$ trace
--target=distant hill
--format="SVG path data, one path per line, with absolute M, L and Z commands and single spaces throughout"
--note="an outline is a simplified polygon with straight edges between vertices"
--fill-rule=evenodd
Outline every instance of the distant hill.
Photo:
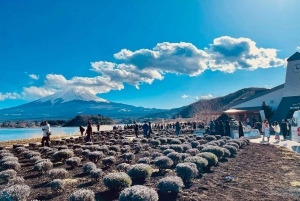
M 103 125 L 109 125 L 114 124 L 114 121 L 110 118 L 99 115 L 97 116 L 81 115 L 79 115 L 67 121 L 63 126 L 64 127 L 84 126 L 86 126 L 90 121 L 93 124 L 101 123 L 99 124 Z
M 236 104 L 240 101 L 244 99 L 248 98 L 255 94 L 262 92 L 269 89 L 263 88 L 245 88 L 224 96 L 211 99 L 207 100 L 200 100 L 196 102 L 186 106 L 179 108 L 172 109 L 167 111 L 160 112 L 147 115 L 139 119 L 153 119 L 153 120 L 161 118 L 166 119 L 180 117 L 184 118 L 188 118 L 192 117 L 197 113 L 202 111 L 207 110 L 218 112 L 221 112 L 228 109 L 232 106 Z

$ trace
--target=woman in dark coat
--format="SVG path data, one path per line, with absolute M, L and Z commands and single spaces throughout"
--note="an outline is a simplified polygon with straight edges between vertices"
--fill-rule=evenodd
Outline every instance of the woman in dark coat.
M 239 120 L 239 128 L 238 129 L 239 133 L 239 137 L 243 137 L 244 135 L 243 127 L 241 122 Z
M 86 136 L 85 140 L 86 142 L 90 142 L 91 141 L 92 131 L 92 127 L 90 122 L 88 122 L 88 124 L 86 132 Z
M 222 122 L 220 119 L 219 125 L 220 135 L 223 136 L 224 136 L 224 127 Z
M 225 136 L 231 137 L 230 136 L 230 128 L 229 121 L 226 121 L 225 126 Z

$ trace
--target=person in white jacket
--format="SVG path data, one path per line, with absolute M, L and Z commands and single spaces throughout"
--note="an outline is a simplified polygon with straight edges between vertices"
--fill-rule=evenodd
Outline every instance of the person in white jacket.
M 49 140 L 50 142 L 50 136 L 51 130 L 50 126 L 46 120 L 45 122 L 44 120 L 42 129 L 43 133 L 43 137 L 41 143 L 43 148 L 45 145 L 49 147 L 50 147 Z M 46 144 L 45 142 L 46 140 Z
M 277 121 L 275 121 L 273 126 L 272 124 L 272 126 L 273 130 L 274 128 L 275 134 L 278 138 L 277 141 L 280 141 L 280 127 Z

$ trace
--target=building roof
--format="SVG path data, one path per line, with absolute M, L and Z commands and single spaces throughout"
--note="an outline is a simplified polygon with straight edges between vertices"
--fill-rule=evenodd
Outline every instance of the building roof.
M 287 59 L 287 61 L 291 61 L 300 60 L 300 53 L 298 52 L 295 53 Z
M 254 99 L 270 93 L 278 90 L 284 88 L 284 84 L 282 84 L 280 85 L 275 87 L 271 89 L 267 90 L 264 91 L 253 95 L 254 96 L 251 96 L 248 98 L 238 101 L 237 101 L 232 105 L 230 105 L 230 108 L 235 108 L 235 106 L 239 105 L 246 102 L 250 101 Z

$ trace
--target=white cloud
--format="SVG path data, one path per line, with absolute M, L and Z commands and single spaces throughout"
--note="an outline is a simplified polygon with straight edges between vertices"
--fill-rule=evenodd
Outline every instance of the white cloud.
M 52 88 L 48 88 L 42 87 L 30 86 L 32 87 L 23 87 L 22 97 L 27 100 L 34 100 L 47 96 L 54 94 L 54 93 L 58 91 Z
M 184 99 L 188 98 L 189 96 L 185 94 L 184 93 L 181 97 Z
M 213 98 L 215 97 L 211 94 L 206 94 L 208 95 L 196 96 L 195 95 L 195 99 L 196 101 L 201 100 L 208 100 Z
M 39 78 L 40 77 L 34 74 L 30 74 L 29 76 L 31 79 L 38 80 Z
M 296 50 L 299 51 L 300 51 L 300 46 L 296 47 Z
M 3 101 L 7 99 L 19 99 L 21 96 L 17 93 L 1 93 L 0 91 L 0 101 Z

